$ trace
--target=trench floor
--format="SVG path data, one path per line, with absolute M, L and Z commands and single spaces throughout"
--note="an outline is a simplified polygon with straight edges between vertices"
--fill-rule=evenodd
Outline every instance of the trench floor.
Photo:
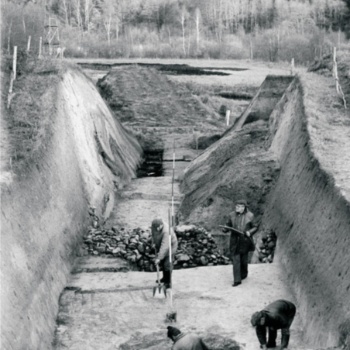
M 163 349 L 170 348 L 171 344 L 166 338 L 166 314 L 171 311 L 170 298 L 154 298 L 153 292 L 155 273 L 132 272 L 89 272 L 73 274 L 70 282 L 62 295 L 56 338 L 56 349 L 70 349 L 74 350 L 87 349 Z M 254 329 L 250 326 L 250 317 L 253 312 L 263 307 L 272 300 L 283 298 L 291 299 L 288 290 L 284 287 L 283 278 L 277 264 L 265 265 L 250 265 L 250 275 L 239 288 L 232 288 L 232 266 L 205 267 L 174 271 L 173 284 L 173 307 L 177 314 L 177 321 L 175 326 L 186 332 L 194 332 L 206 337 L 209 333 L 237 341 L 245 349 L 259 349 Z M 304 347 L 301 340 L 302 328 L 297 315 L 291 333 L 290 349 L 300 349 Z M 153 339 L 148 343 L 144 343 L 143 339 Z M 127 346 L 134 343 L 132 347 Z

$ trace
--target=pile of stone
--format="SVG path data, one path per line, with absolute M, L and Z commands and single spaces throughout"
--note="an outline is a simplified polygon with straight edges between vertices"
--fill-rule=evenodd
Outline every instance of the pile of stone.
M 209 233 L 203 228 L 192 225 L 184 225 L 175 227 L 175 232 L 177 236 L 179 245 L 175 258 L 174 267 L 176 269 L 201 266 L 225 265 L 229 264 L 229 259 L 221 254 L 218 249 L 215 241 Z
M 84 237 L 84 248 L 88 254 L 99 256 L 99 255 L 123 258 L 136 265 L 140 271 L 155 271 L 154 261 L 156 257 L 156 253 L 152 244 L 150 231 L 137 228 L 131 231 L 127 231 L 122 228 L 114 227 L 107 229 L 100 227 L 95 223 Z M 229 259 L 221 254 L 218 250 L 214 239 L 202 228 L 194 226 L 178 226 L 175 231 L 177 235 L 179 244 L 177 252 L 175 256 L 174 265 L 175 269 L 187 268 L 199 266 L 208 266 L 229 264 Z
M 276 234 L 272 231 L 269 231 L 267 234 L 262 237 L 257 246 L 258 256 L 260 262 L 263 263 L 272 263 L 273 261 L 277 238 Z
M 123 228 L 113 227 L 111 229 L 97 228 L 91 227 L 84 239 L 85 248 L 89 254 L 94 255 L 117 257 L 125 259 L 137 265 L 139 270 L 144 271 L 155 271 L 155 267 L 153 262 L 156 256 L 155 250 L 152 246 L 149 231 L 144 231 L 139 228 L 129 231 L 124 230 Z

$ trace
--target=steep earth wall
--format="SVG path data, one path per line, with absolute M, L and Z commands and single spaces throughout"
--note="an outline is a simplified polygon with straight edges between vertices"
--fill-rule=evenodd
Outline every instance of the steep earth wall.
M 337 97 L 329 80 L 317 82 L 308 77 L 301 81 L 296 78 L 283 103 L 271 116 L 270 124 L 272 136 L 270 149 L 275 153 L 281 164 L 280 176 L 271 196 L 264 214 L 264 222 L 274 228 L 278 236 L 277 257 L 284 266 L 292 288 L 296 295 L 299 305 L 299 312 L 304 321 L 306 338 L 315 346 L 324 348 L 337 345 L 350 346 L 350 306 L 349 302 L 350 284 L 350 208 L 349 203 L 350 195 L 350 160 L 346 153 L 350 154 L 349 144 L 336 144 L 336 138 L 340 139 L 349 134 L 345 116 L 343 128 L 341 119 L 337 120 L 341 127 L 332 131 L 334 140 L 321 139 L 323 134 L 333 127 L 335 120 L 331 123 L 326 121 L 334 114 L 326 101 L 327 95 L 332 97 L 334 106 Z M 324 86 L 324 96 L 317 101 L 311 92 L 319 90 L 319 86 Z
M 58 299 L 77 253 L 77 246 L 81 239 L 85 226 L 89 224 L 88 211 L 90 206 L 103 209 L 98 213 L 107 216 L 113 203 L 113 190 L 127 181 L 133 176 L 141 151 L 136 141 L 128 136 L 112 115 L 92 83 L 76 69 L 68 69 L 63 75 L 59 84 L 42 101 L 55 104 L 56 114 L 50 117 L 49 140 L 37 153 L 35 158 L 26 173 L 16 179 L 2 191 L 1 226 L 1 347 L 5 349 L 50 349 L 58 307 Z
M 293 80 L 293 76 L 282 76 L 268 75 L 260 87 L 247 108 L 226 133 L 232 130 L 240 130 L 244 124 L 252 123 L 257 120 L 268 120 L 277 103 L 278 103 L 284 94 L 286 90 Z

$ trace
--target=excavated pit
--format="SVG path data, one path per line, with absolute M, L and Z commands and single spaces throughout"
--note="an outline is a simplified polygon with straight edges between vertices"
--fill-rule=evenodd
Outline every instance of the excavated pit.
M 163 162 L 163 156 L 164 150 L 144 150 L 143 155 L 143 160 L 139 167 L 138 168 L 136 174 L 138 178 L 147 177 L 159 177 L 164 175 Z

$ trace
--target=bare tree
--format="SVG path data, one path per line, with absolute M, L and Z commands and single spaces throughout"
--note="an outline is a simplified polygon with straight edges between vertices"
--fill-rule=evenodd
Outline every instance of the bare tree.
M 91 13 L 94 7 L 94 6 L 91 0 L 85 0 L 84 7 L 84 28 L 88 33 L 90 29 L 90 19 Z
M 82 27 L 81 9 L 81 0 L 74 0 L 75 13 L 76 17 L 77 25 L 80 30 Z
M 66 26 L 69 25 L 69 16 L 68 7 L 67 0 L 62 0 L 62 6 L 65 18 L 65 24 Z
M 103 24 L 106 32 L 108 44 L 109 47 L 111 43 L 111 40 L 112 23 L 115 13 L 114 0 L 105 0 L 102 10 L 103 10 Z
M 186 21 L 188 14 L 186 9 L 183 5 L 181 8 L 180 14 L 180 18 L 182 30 L 182 43 L 184 55 L 186 56 L 185 36 L 185 29 Z
M 200 9 L 197 7 L 195 10 L 195 17 L 196 35 L 196 47 L 197 51 L 199 50 L 200 38 L 200 30 L 201 14 Z

